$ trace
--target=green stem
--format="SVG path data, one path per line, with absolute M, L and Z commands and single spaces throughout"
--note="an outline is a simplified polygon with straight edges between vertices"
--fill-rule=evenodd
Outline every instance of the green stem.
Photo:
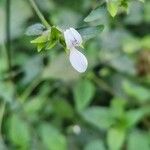
M 51 27 L 41 12 L 37 6 L 34 0 L 29 0 L 30 3 L 33 8 L 40 19 L 43 24 L 43 26 L 44 24 L 46 28 L 49 29 Z
M 0 138 L 2 138 L 1 130 L 2 126 L 3 119 L 5 110 L 6 102 L 5 101 L 1 104 L 0 109 Z
M 20 99 L 21 102 L 24 103 L 28 97 L 29 97 L 32 92 L 38 85 L 41 81 L 40 74 L 38 77 L 33 80 L 33 81 L 26 89 L 18 99 Z

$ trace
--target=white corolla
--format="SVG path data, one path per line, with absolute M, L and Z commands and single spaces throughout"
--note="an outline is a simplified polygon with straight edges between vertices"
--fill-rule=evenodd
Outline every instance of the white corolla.
M 69 61 L 70 59 L 71 64 L 75 70 L 76 69 L 78 72 L 82 73 L 86 71 L 88 64 L 88 62 L 86 58 L 81 52 L 76 49 L 76 47 L 78 47 L 82 45 L 82 38 L 80 34 L 79 35 L 78 31 L 73 28 L 71 28 L 67 29 L 64 33 L 64 36 L 67 48 L 68 49 L 70 50 Z

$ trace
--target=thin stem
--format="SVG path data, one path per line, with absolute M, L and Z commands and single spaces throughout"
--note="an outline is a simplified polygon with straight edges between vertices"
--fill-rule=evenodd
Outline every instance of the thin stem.
M 1 132 L 2 124 L 5 110 L 6 102 L 5 101 L 1 104 L 0 109 L 0 137 L 2 135 Z
M 34 89 L 38 86 L 41 81 L 40 74 L 38 77 L 33 80 L 33 81 L 26 89 L 19 98 L 20 99 L 22 103 L 26 101 L 26 100 L 30 95 Z
M 11 49 L 10 45 L 11 47 L 10 31 L 10 3 L 11 5 L 10 0 L 7 0 L 6 3 L 6 49 L 7 61 L 8 67 L 8 71 L 11 75 L 11 50 L 9 49 Z
M 30 3 L 33 8 L 40 19 L 43 24 L 44 26 L 45 24 L 45 27 L 49 29 L 51 27 L 41 12 L 37 6 L 34 0 L 29 0 Z

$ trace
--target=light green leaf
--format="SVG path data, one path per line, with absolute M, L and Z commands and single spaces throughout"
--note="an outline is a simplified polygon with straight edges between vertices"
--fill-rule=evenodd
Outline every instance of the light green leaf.
M 129 128 L 133 127 L 138 124 L 139 121 L 145 116 L 149 114 L 149 111 L 147 110 L 150 110 L 150 106 L 149 108 L 145 107 L 137 109 L 134 110 L 130 110 L 126 112 L 127 126 Z
M 28 124 L 17 115 L 12 115 L 9 120 L 8 125 L 8 133 L 10 141 L 16 146 L 21 146 L 19 147 L 24 148 L 28 149 L 30 142 L 30 132 Z
M 95 89 L 94 85 L 89 81 L 87 80 L 80 80 L 76 85 L 74 88 L 73 93 L 74 93 L 75 105 L 77 110 L 80 111 L 84 110 L 90 103 L 94 95 Z
M 118 119 L 122 118 L 125 113 L 125 109 L 126 103 L 127 101 L 125 99 L 119 98 L 114 98 L 111 102 L 111 106 L 110 110 L 111 110 L 113 116 Z
M 114 122 L 114 121 L 109 110 L 109 109 L 102 107 L 91 107 L 87 109 L 83 112 L 81 114 L 83 118 L 84 119 L 89 123 L 95 126 L 100 129 L 103 129 L 104 130 L 109 128 Z
M 38 96 L 38 98 L 36 97 L 31 100 L 30 100 L 24 104 L 24 108 L 23 106 L 25 113 L 26 111 L 27 115 L 35 114 L 41 110 L 43 106 L 44 102 L 44 99 Z
M 127 150 L 148 150 L 150 149 L 149 138 L 147 132 L 143 132 L 139 130 L 135 130 L 131 132 L 129 136 L 127 146 Z
M 139 102 L 142 103 L 147 101 L 150 100 L 150 93 L 148 89 L 138 84 L 135 84 L 128 81 L 124 81 L 123 86 L 124 91 L 125 91 L 128 95 L 129 96 L 133 98 Z
M 67 142 L 65 136 L 60 133 L 57 129 L 49 124 L 43 124 L 42 126 L 41 124 L 39 131 L 40 129 L 40 135 L 42 139 L 43 144 L 44 144 L 46 149 L 49 150 L 67 150 Z
M 45 28 L 41 23 L 37 23 L 28 27 L 25 34 L 28 36 L 33 36 L 42 34 Z
M 125 134 L 126 136 L 125 130 L 117 128 L 111 128 L 108 130 L 107 137 L 107 142 L 109 149 L 110 150 L 121 150 L 125 139 Z
M 84 150 L 105 150 L 106 149 L 104 145 L 103 141 L 102 141 L 99 139 L 92 141 L 85 146 Z
M 86 22 L 91 22 L 99 19 L 100 20 L 104 19 L 103 18 L 103 15 L 104 17 L 107 13 L 106 9 L 103 7 L 99 7 L 97 8 L 90 13 L 84 20 Z
M 101 35 L 99 34 L 103 31 L 104 27 L 103 25 L 99 25 L 99 26 L 88 27 L 84 27 L 77 29 L 79 33 L 80 33 L 82 37 L 85 41 L 95 37 L 99 35 Z
M 50 32 L 48 30 L 46 33 L 45 31 L 42 35 L 31 41 L 31 43 L 37 44 L 41 43 L 45 43 L 49 41 L 50 39 Z
M 108 0 L 107 4 L 107 8 L 112 17 L 115 17 L 118 11 L 119 7 L 119 1 L 117 0 Z

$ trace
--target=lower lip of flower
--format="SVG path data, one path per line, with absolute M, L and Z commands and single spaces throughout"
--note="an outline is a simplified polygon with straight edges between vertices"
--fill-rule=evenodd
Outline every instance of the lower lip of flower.
M 82 53 L 77 50 L 77 49 L 74 48 L 70 50 L 70 54 L 69 59 L 71 63 L 71 64 L 75 70 L 76 70 L 81 73 L 85 72 L 87 68 L 88 64 L 88 62 L 86 58 Z

